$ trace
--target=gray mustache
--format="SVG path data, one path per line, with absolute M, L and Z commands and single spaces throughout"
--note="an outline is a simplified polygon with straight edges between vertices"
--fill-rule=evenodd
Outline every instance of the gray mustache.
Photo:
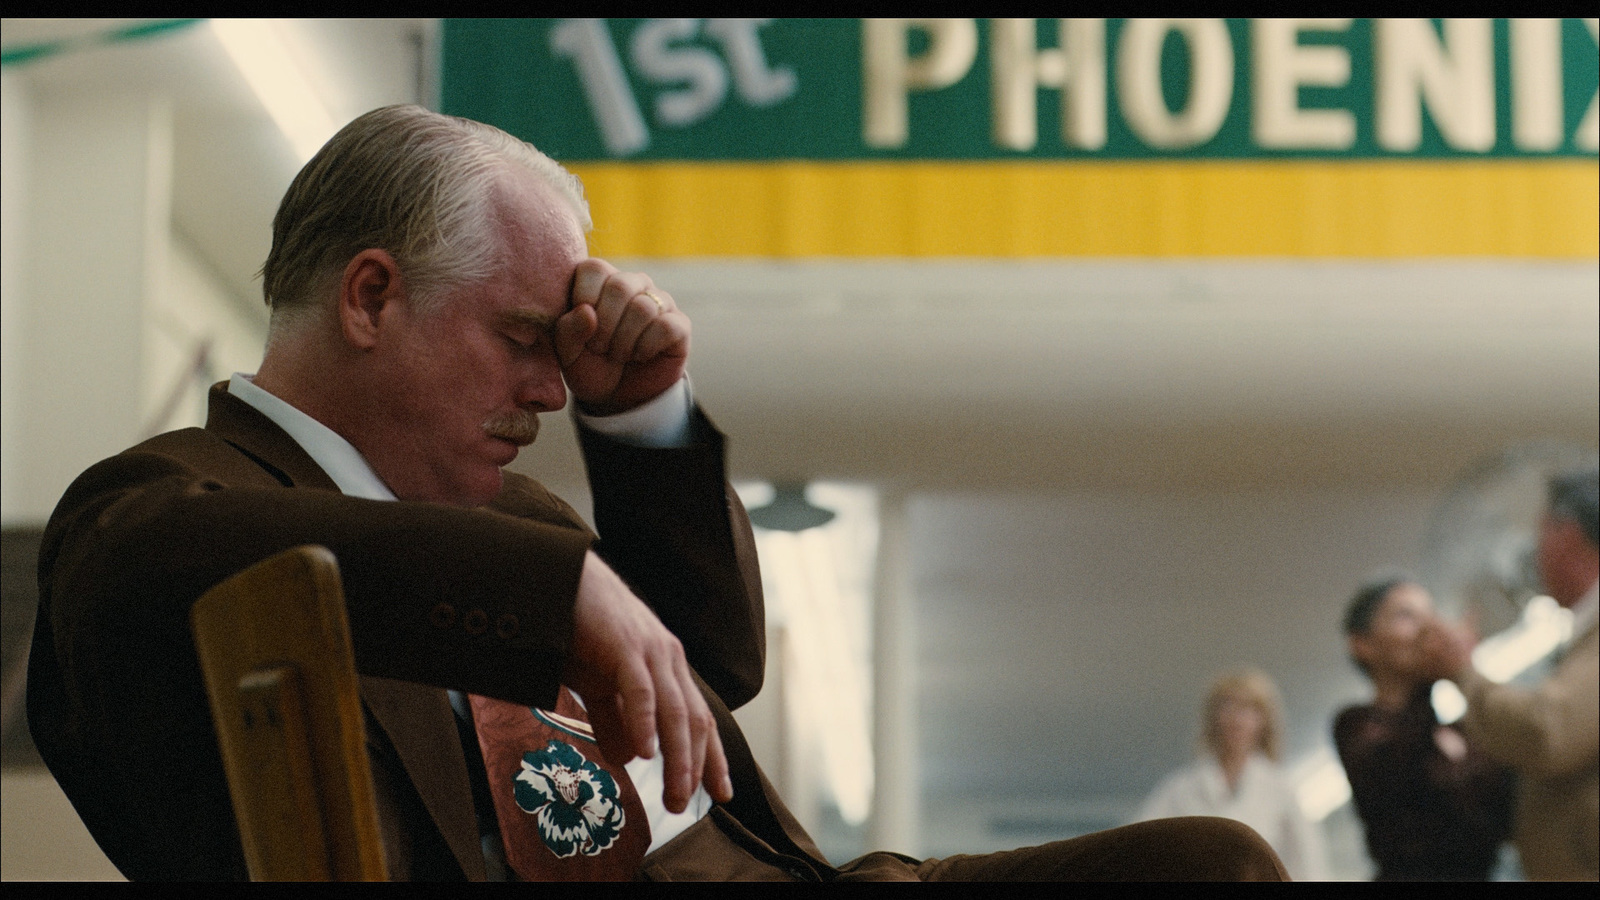
M 525 410 L 517 410 L 492 417 L 483 424 L 484 430 L 491 436 L 509 441 L 520 446 L 527 446 L 534 442 L 538 433 L 540 424 L 537 413 Z

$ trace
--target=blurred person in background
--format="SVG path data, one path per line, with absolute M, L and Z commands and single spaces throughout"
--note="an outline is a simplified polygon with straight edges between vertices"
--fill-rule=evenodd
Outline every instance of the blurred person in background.
M 1546 594 L 1572 613 L 1570 637 L 1558 652 L 1552 674 L 1533 688 L 1494 683 L 1471 665 L 1476 636 L 1468 628 L 1438 621 L 1425 630 L 1423 644 L 1431 666 L 1455 681 L 1469 702 L 1461 727 L 1486 753 L 1516 770 L 1518 777 L 1514 840 L 1525 872 L 1531 880 L 1596 880 L 1600 875 L 1600 639 L 1595 631 L 1600 594 L 1600 471 L 1594 461 L 1556 476 L 1547 483 L 1547 509 L 1541 525 L 1536 560 Z
M 1222 816 L 1247 824 L 1269 842 L 1294 880 L 1327 880 L 1329 876 L 1321 837 L 1300 809 L 1292 785 L 1279 765 L 1283 730 L 1280 693 L 1271 678 L 1259 670 L 1245 669 L 1221 675 L 1213 681 L 1203 708 L 1201 756 L 1194 763 L 1167 776 L 1141 806 L 1137 821 L 1177 816 Z
M 1347 608 L 1343 626 L 1352 659 L 1371 681 L 1374 695 L 1370 704 L 1345 708 L 1334 721 L 1334 739 L 1352 790 L 1356 811 L 1364 823 L 1369 854 L 1377 866 L 1377 881 L 1440 880 L 1487 881 L 1497 861 L 1498 849 L 1511 830 L 1512 774 L 1468 741 L 1457 728 L 1439 723 L 1431 701 L 1432 687 L 1442 674 L 1431 667 L 1420 641 L 1435 616 L 1432 598 L 1412 577 L 1390 572 L 1361 585 Z

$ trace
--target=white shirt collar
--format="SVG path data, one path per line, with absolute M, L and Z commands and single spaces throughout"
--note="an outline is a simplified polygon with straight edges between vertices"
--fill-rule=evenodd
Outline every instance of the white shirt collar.
M 345 495 L 368 499 L 387 500 L 397 499 L 356 449 L 337 433 L 285 401 L 253 384 L 253 375 L 234 373 L 229 382 L 229 393 L 261 412 L 278 425 L 328 474 Z M 590 428 L 627 443 L 648 447 L 677 447 L 689 443 L 690 413 L 693 407 L 691 384 L 686 373 L 679 382 L 658 397 L 627 413 L 606 417 L 587 416 L 575 410 L 577 418 Z
M 344 495 L 375 500 L 396 500 L 395 495 L 376 474 L 361 454 L 345 439 L 318 421 L 276 396 L 253 384 L 251 375 L 234 372 L 229 383 L 229 393 L 261 412 L 286 432 L 330 477 Z

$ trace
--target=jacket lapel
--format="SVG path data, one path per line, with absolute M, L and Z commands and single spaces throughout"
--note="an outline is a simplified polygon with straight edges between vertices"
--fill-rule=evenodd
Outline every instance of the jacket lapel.
M 218 435 L 254 460 L 286 487 L 310 487 L 338 492 L 337 485 L 292 438 L 261 412 L 228 392 L 227 382 L 218 382 L 209 391 L 206 430 Z
M 426 809 L 468 878 L 484 879 L 484 862 L 478 839 L 468 768 L 444 689 L 361 676 L 362 701 L 388 739 Z M 340 491 L 337 485 L 293 439 L 266 416 L 228 392 L 226 381 L 211 386 L 206 427 L 255 461 L 285 487 Z

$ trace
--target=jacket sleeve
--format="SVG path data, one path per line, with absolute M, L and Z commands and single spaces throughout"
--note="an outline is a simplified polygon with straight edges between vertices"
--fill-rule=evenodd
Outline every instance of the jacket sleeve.
M 1461 722 L 1479 746 L 1491 756 L 1522 771 L 1546 777 L 1567 775 L 1593 768 L 1600 751 L 1600 656 L 1594 629 L 1573 645 L 1563 662 L 1547 680 L 1531 689 L 1493 683 L 1472 670 L 1459 680 L 1468 702 L 1468 713 Z
M 691 445 L 680 448 L 641 448 L 618 442 L 580 427 L 580 436 L 594 499 L 594 517 L 601 539 L 596 549 L 683 642 L 689 662 L 729 708 L 738 708 L 759 693 L 764 673 L 765 625 L 759 570 L 751 528 L 741 503 L 724 478 L 724 438 L 698 409 L 693 414 Z
M 552 704 L 570 637 L 572 599 L 591 536 L 580 527 L 433 504 L 363 500 L 320 489 L 267 487 L 197 470 L 183 460 L 163 453 L 130 451 L 90 469 L 70 488 L 49 524 L 41 554 L 41 584 L 56 648 L 74 675 L 115 679 L 117 671 L 135 672 L 154 649 L 188 641 L 188 608 L 207 588 L 249 565 L 294 545 L 319 544 L 329 548 L 340 563 L 358 669 L 368 674 L 488 694 L 519 702 Z
M 572 601 L 592 534 L 552 504 L 530 503 L 527 518 L 430 504 L 362 500 L 296 483 L 273 465 L 211 433 L 196 429 L 164 436 L 91 468 L 70 487 L 47 527 L 40 553 L 40 606 L 29 664 L 27 716 L 40 752 L 100 845 L 130 879 L 243 878 L 245 873 L 188 622 L 191 604 L 211 586 L 249 565 L 292 546 L 316 543 L 330 548 L 340 564 L 358 670 L 364 675 L 469 691 L 532 705 L 553 705 L 570 640 Z

